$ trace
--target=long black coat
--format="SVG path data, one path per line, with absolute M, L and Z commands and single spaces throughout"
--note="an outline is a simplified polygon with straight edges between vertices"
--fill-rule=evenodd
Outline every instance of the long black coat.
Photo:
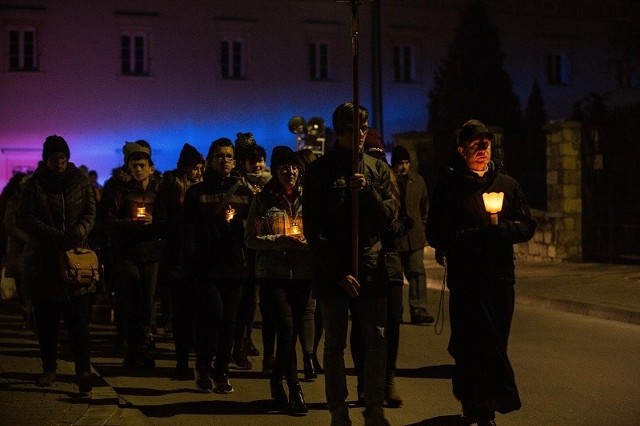
M 64 301 L 71 295 L 95 291 L 95 286 L 77 288 L 69 286 L 60 279 L 58 253 L 59 249 L 68 249 L 81 246 L 87 247 L 87 237 L 95 222 L 96 210 L 96 201 L 88 179 L 77 169 L 73 163 L 69 163 L 65 172 L 58 175 L 47 170 L 42 162 L 25 185 L 18 221 L 19 225 L 29 236 L 24 248 L 24 263 L 25 267 L 24 280 L 29 294 L 33 300 L 53 302 Z

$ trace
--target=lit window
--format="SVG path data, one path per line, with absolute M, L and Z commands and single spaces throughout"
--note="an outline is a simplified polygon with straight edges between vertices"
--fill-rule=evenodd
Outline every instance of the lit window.
M 324 81 L 329 80 L 329 45 L 326 43 L 309 43 L 308 48 L 309 79 L 313 81 Z
M 551 53 L 546 55 L 546 64 L 547 82 L 551 85 L 570 85 L 570 66 L 569 55 L 565 53 Z
M 220 53 L 221 75 L 223 79 L 245 79 L 244 64 L 244 48 L 242 40 L 222 40 L 220 48 Z
M 416 82 L 415 73 L 414 48 L 410 46 L 395 46 L 393 51 L 394 69 L 394 80 L 397 82 Z
M 36 48 L 36 30 L 33 28 L 19 28 L 11 27 L 9 30 L 9 71 L 38 71 Z
M 149 75 L 148 58 L 147 35 L 142 32 L 126 32 L 121 37 L 121 71 L 123 75 Z

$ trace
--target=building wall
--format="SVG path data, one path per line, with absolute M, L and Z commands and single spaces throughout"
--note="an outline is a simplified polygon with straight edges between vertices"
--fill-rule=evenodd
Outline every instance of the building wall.
M 212 140 L 224 136 L 234 139 L 237 132 L 253 132 L 258 142 L 268 149 L 279 144 L 295 145 L 295 138 L 286 125 L 292 116 L 323 117 L 329 125 L 334 106 L 353 97 L 350 7 L 332 0 L 187 0 L 180 2 L 169 0 L 71 0 L 55 2 L 40 0 L 3 0 L 0 10 L 3 56 L 0 71 L 0 184 L 8 179 L 13 167 L 37 162 L 44 137 L 54 133 L 64 136 L 71 145 L 72 161 L 98 170 L 101 181 L 122 161 L 121 148 L 125 141 L 145 138 L 152 144 L 157 168 L 164 170 L 174 167 L 181 145 L 188 141 L 205 153 Z M 550 8 L 557 2 L 537 1 L 526 2 L 488 1 L 490 14 L 501 30 L 506 66 L 512 77 L 514 88 L 524 107 L 534 79 L 540 81 L 549 117 L 568 118 L 575 102 L 593 91 L 609 93 L 613 99 L 626 101 L 638 92 L 615 90 L 615 46 L 624 44 L 613 36 L 637 25 L 639 12 L 619 9 L 624 18 L 601 12 L 594 2 L 565 2 L 569 6 Z M 390 143 L 394 134 L 424 130 L 428 121 L 428 92 L 457 27 L 460 1 L 381 0 L 382 123 L 370 123 L 384 130 L 384 140 Z M 34 24 L 38 32 L 39 72 L 9 72 L 7 65 L 7 27 L 24 23 Z M 122 76 L 120 72 L 120 34 L 125 27 L 147 30 L 150 44 L 149 77 Z M 366 1 L 360 9 L 360 103 L 372 109 L 372 19 L 370 6 Z M 246 47 L 246 80 L 222 80 L 219 73 L 220 40 L 225 37 L 242 37 Z M 306 47 L 311 40 L 330 44 L 330 81 L 308 81 Z M 544 57 L 550 51 L 566 51 L 572 61 L 570 85 L 552 86 L 545 84 Z M 392 52 L 396 45 L 408 45 L 415 49 L 414 82 L 401 83 L 394 82 Z

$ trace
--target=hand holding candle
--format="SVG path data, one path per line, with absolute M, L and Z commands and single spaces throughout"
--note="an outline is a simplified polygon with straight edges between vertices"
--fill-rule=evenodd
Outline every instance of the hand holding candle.
M 491 225 L 498 225 L 498 217 L 497 213 L 501 211 L 502 209 L 504 194 L 503 192 L 492 192 L 488 193 L 482 193 L 485 209 L 491 216 Z

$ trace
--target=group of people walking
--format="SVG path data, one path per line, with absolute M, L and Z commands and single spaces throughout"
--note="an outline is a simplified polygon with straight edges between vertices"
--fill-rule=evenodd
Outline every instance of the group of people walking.
M 55 383 L 59 319 L 65 319 L 80 392 L 91 391 L 89 321 L 95 284 L 74 288 L 59 279 L 59 250 L 92 245 L 99 250 L 109 284 L 115 292 L 116 325 L 126 347 L 122 366 L 137 373 L 155 368 L 153 331 L 156 285 L 168 288 L 173 309 L 172 326 L 178 377 L 194 379 L 198 390 L 226 394 L 235 391 L 229 380 L 229 364 L 251 369 L 247 355 L 257 352 L 250 337 L 258 304 L 262 318 L 263 371 L 269 375 L 271 398 L 284 410 L 297 414 L 309 412 L 298 376 L 297 341 L 301 340 L 305 378 L 311 382 L 323 370 L 326 398 L 332 425 L 350 425 L 344 351 L 349 340 L 358 382 L 357 393 L 367 425 L 387 425 L 383 406 L 400 407 L 403 403 L 394 383 L 402 317 L 402 284 L 409 281 L 411 323 L 432 323 L 427 307 L 423 251 L 426 241 L 436 249 L 437 260 L 448 267 L 452 332 L 449 350 L 455 361 L 454 394 L 462 403 L 464 417 L 480 425 L 495 425 L 495 412 L 507 413 L 521 407 L 514 376 L 506 353 L 514 299 L 513 244 L 528 240 L 536 229 L 520 187 L 491 157 L 492 134 L 477 119 L 463 124 L 453 159 L 440 178 L 430 204 L 424 179 L 411 170 L 408 150 L 396 146 L 389 166 L 379 134 L 369 127 L 367 110 L 348 102 L 338 106 L 331 119 L 336 137 L 335 145 L 313 162 L 284 145 L 272 148 L 270 170 L 265 166 L 266 153 L 249 134 L 239 133 L 235 143 L 226 137 L 213 141 L 205 157 L 189 144 L 184 144 L 175 170 L 161 174 L 155 170 L 150 145 L 142 140 L 123 145 L 124 164 L 105 185 L 99 203 L 88 179 L 70 162 L 70 150 L 64 138 L 54 135 L 45 139 L 41 164 L 26 182 L 18 211 L 18 225 L 25 234 L 23 264 L 40 266 L 23 270 L 26 290 L 33 305 L 43 367 L 37 385 L 47 387 Z M 482 192 L 504 191 L 504 204 L 497 224 L 491 224 L 482 204 Z M 324 332 L 323 369 L 316 355 L 320 333 Z M 354 170 L 353 149 L 358 149 L 358 170 Z M 357 249 L 354 257 L 354 222 L 357 226 Z M 189 367 L 191 352 L 195 352 L 195 369 Z M 357 202 L 357 222 L 351 215 Z

